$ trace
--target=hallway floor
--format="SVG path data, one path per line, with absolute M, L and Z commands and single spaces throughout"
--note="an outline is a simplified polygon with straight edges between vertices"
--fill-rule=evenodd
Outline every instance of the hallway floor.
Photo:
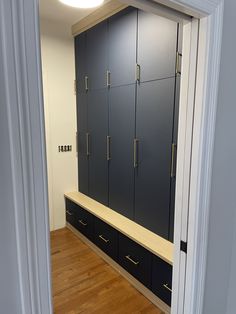
M 79 239 L 68 229 L 64 228 L 51 233 L 52 278 L 53 282 L 53 292 L 54 314 L 76 314 L 78 313 L 89 314 L 95 313 L 100 314 L 128 314 L 132 313 L 149 314 L 164 314 L 147 299 L 134 288 L 116 271 Z

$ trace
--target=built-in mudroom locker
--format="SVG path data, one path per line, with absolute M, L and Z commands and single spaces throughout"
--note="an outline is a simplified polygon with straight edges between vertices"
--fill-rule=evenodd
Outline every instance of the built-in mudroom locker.
M 66 193 L 67 222 L 85 236 L 167 304 L 171 303 L 171 287 L 173 248 L 175 185 L 180 77 L 182 27 L 176 22 L 132 7 L 128 7 L 75 37 L 78 155 L 79 193 Z

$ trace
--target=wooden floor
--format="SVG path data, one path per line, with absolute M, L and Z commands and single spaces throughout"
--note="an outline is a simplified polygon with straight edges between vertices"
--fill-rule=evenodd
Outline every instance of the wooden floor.
M 70 314 L 85 313 L 90 314 L 94 313 L 109 314 L 117 313 L 122 314 L 130 313 L 155 314 L 164 314 L 134 288 L 117 272 L 95 253 L 69 230 L 65 228 L 51 233 L 52 276 L 53 284 L 53 292 L 54 314 Z

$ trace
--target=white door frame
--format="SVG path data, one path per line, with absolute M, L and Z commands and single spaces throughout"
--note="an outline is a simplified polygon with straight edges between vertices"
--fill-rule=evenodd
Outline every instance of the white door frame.
M 21 313 L 28 314 L 37 313 L 52 314 L 48 208 L 45 138 L 43 107 L 38 5 L 38 0 L 2 0 L 0 4 L 0 18 L 1 24 L 0 35 L 5 66 L 4 73 L 0 73 L 1 82 L 5 83 L 8 99 L 6 105 L 8 114 L 7 119 L 9 128 L 11 153 L 12 178 L 14 185 L 12 196 L 14 200 L 15 224 L 20 285 L 22 306 Z M 158 0 L 158 2 L 199 19 L 199 36 L 196 77 L 194 83 L 194 117 L 191 154 L 187 149 L 183 154 L 183 158 L 191 157 L 191 175 L 186 178 L 183 171 L 181 176 L 181 160 L 178 158 L 178 180 L 189 184 L 188 212 L 188 231 L 186 235 L 188 243 L 188 252 L 186 262 L 186 275 L 185 290 L 180 293 L 174 293 L 172 310 L 172 314 L 202 314 L 206 262 L 211 175 L 217 98 L 223 12 L 224 5 L 223 0 Z M 182 254 L 176 244 L 175 249 L 174 276 L 174 291 L 180 292 L 183 277 L 181 274 Z M 177 214 L 175 228 L 175 244 L 183 238 L 182 229 L 184 221 Z M 180 192 L 177 188 L 177 197 L 183 195 L 184 189 L 184 183 Z

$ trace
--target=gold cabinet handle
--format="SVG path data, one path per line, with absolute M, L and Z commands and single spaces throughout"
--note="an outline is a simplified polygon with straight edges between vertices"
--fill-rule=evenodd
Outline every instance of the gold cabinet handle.
M 172 292 L 172 290 L 168 285 L 167 283 L 162 286 L 170 292 Z
M 141 76 L 141 68 L 139 64 L 136 64 L 136 81 L 139 82 L 140 82 Z
M 130 255 L 126 255 L 125 258 L 129 261 L 136 266 L 139 264 L 139 261 L 134 261 L 131 257 Z
M 179 52 L 177 52 L 176 55 L 176 74 L 181 74 L 181 64 L 182 54 Z
M 79 136 L 78 132 L 76 132 L 76 153 L 78 153 L 78 136 Z
M 111 147 L 111 136 L 107 136 L 107 161 L 111 160 L 110 145 Z
M 86 153 L 88 157 L 90 154 L 90 149 L 89 151 L 90 145 L 90 134 L 88 133 L 86 133 Z
M 175 154 L 177 146 L 175 143 L 172 143 L 172 147 L 171 158 L 171 178 L 174 178 L 175 176 L 175 169 L 174 171 L 175 167 Z
M 106 74 L 107 82 L 107 87 L 109 88 L 111 85 L 111 72 L 109 71 L 107 71 L 107 76 Z
M 107 239 L 106 239 L 102 236 L 104 235 L 99 235 L 99 238 L 106 243 L 107 243 L 111 240 Z
M 88 76 L 85 76 L 85 91 L 87 92 L 89 88 L 88 87 Z
M 84 226 L 87 226 L 87 222 L 86 224 L 82 219 L 78 221 L 80 222 L 79 223 Z
M 137 168 L 138 166 L 138 139 L 134 139 L 134 144 L 133 142 L 134 148 L 133 148 L 134 150 L 134 168 Z
M 69 210 L 66 210 L 66 212 L 69 216 L 73 216 L 73 212 L 72 214 Z

